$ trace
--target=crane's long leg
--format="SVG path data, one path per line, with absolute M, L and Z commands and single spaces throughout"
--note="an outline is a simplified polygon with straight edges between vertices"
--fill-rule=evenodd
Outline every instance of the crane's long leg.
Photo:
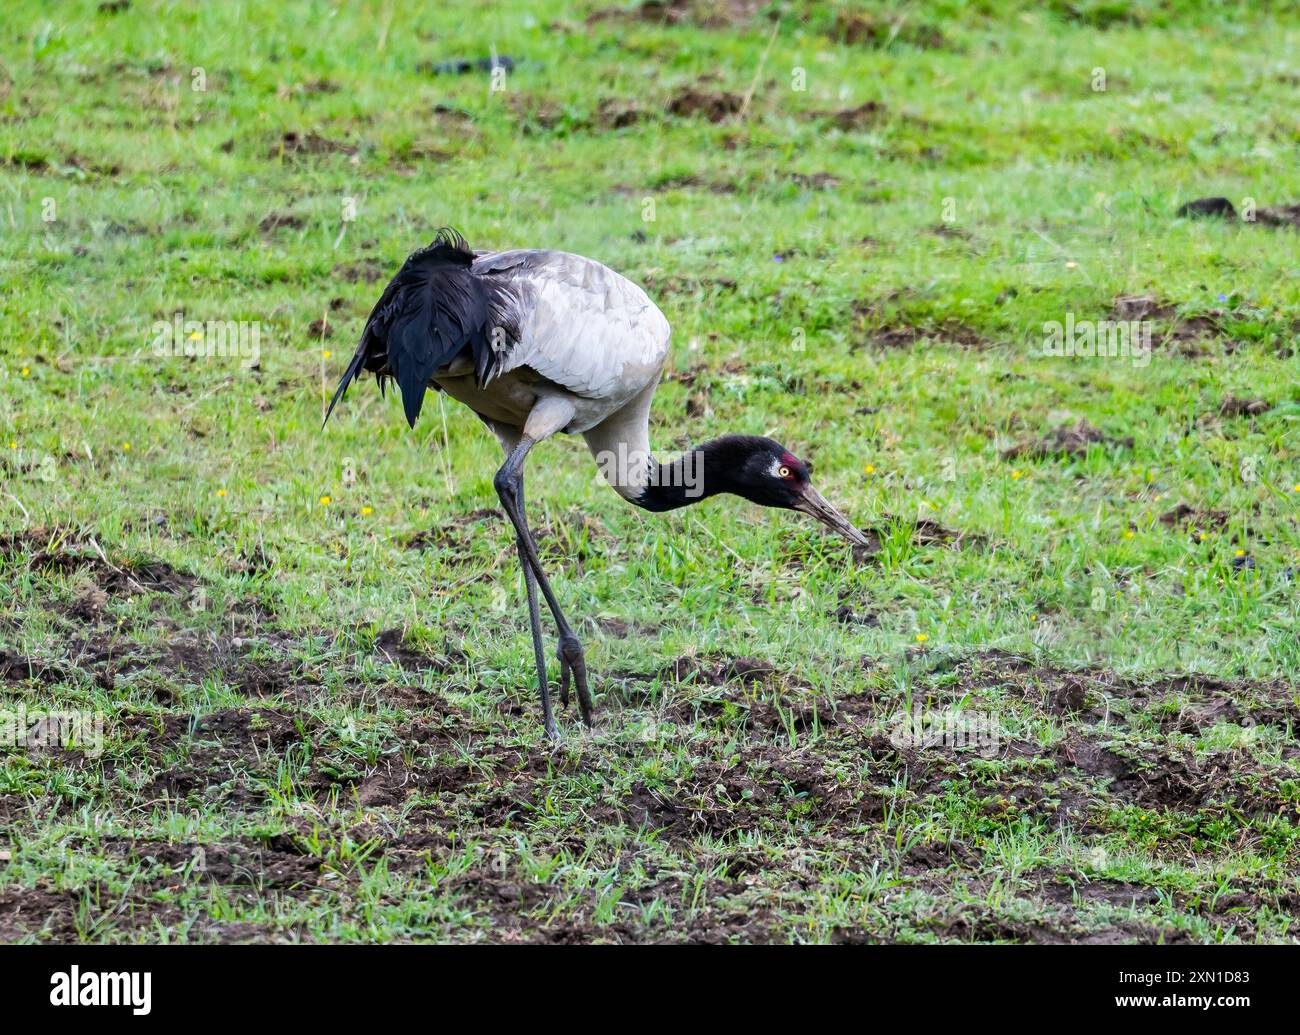
M 564 615 L 539 560 L 535 542 L 527 525 L 523 508 L 523 465 L 533 445 L 566 425 L 573 416 L 572 405 L 560 399 L 551 398 L 539 402 L 528 418 L 523 434 L 494 478 L 494 484 L 505 511 L 515 528 L 522 560 L 531 571 L 556 623 L 559 636 L 558 656 L 561 668 L 561 700 L 567 704 L 569 678 L 573 679 L 583 720 L 590 727 L 592 723 L 592 701 L 588 685 L 584 649 Z M 550 712 L 549 690 L 543 672 L 542 691 L 544 719 Z M 540 642 L 540 629 L 536 626 L 535 645 Z M 548 728 L 548 734 L 554 739 L 559 735 Z
M 556 741 L 559 737 L 552 710 L 549 689 L 549 684 L 537 594 L 536 578 L 531 564 L 528 559 L 523 539 L 516 535 L 517 551 L 524 579 L 538 680 L 538 691 L 542 701 L 544 726 L 549 739 Z M 507 458 L 520 442 L 521 434 L 517 429 L 484 419 L 500 441 Z M 526 506 L 522 480 L 519 484 L 519 510 L 526 524 Z M 567 704 L 567 692 L 562 699 L 562 704 Z
M 517 550 L 524 577 L 536 666 L 538 674 L 538 685 L 542 703 L 544 728 L 549 739 L 556 741 L 560 739 L 552 710 L 546 661 L 542 633 L 536 581 L 522 538 L 517 537 Z M 518 489 L 518 502 L 520 514 L 526 519 L 526 512 L 523 486 L 521 478 Z M 567 704 L 567 694 L 563 694 L 562 703 Z

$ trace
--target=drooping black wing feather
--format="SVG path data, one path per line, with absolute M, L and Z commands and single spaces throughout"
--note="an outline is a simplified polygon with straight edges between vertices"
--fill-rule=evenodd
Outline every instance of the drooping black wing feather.
M 502 288 L 473 274 L 469 268 L 476 257 L 456 230 L 442 229 L 428 247 L 412 254 L 384 291 L 367 320 L 358 349 L 341 380 L 326 415 L 326 421 L 347 387 L 364 370 L 375 372 L 382 390 L 385 377 L 395 379 L 401 392 L 406 417 L 412 428 L 420 411 L 432 372 L 448 366 L 468 349 L 472 355 L 477 383 L 484 386 L 496 373 L 502 360 L 501 337 L 505 328 L 494 329 L 492 315 L 509 309 L 509 300 L 499 297 Z

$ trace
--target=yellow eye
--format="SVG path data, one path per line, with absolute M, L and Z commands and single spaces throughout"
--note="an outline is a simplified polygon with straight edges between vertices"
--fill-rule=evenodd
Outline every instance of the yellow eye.
M 789 468 L 785 466 L 780 466 L 778 473 L 781 478 L 788 478 L 791 476 L 791 472 Z

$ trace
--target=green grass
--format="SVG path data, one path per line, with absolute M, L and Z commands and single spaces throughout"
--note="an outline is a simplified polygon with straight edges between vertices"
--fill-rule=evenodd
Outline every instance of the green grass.
M 18 1 L 0 29 L 0 708 L 103 713 L 104 751 L 0 749 L 0 936 L 6 940 L 1295 940 L 1300 906 L 1300 685 L 1300 432 L 1300 238 L 1289 228 L 1174 217 L 1179 203 L 1211 194 L 1264 207 L 1300 202 L 1296 8 L 1282 3 L 690 4 L 667 26 L 589 3 L 208 5 L 135 1 L 123 11 Z M 414 433 L 369 383 L 357 386 L 323 432 L 321 410 L 388 275 L 441 224 L 457 225 L 477 248 L 549 246 L 595 257 L 647 287 L 675 328 L 652 423 L 664 451 L 728 431 L 770 434 L 814 462 L 820 489 L 882 543 L 862 564 L 804 519 L 723 498 L 666 517 L 637 513 L 597 480 L 581 440 L 549 440 L 530 460 L 530 512 L 594 673 L 600 722 L 588 737 L 567 714 L 562 749 L 544 744 L 514 549 L 492 491 L 498 444 L 456 403 L 431 398 Z M 1044 356 L 1045 323 L 1106 319 L 1125 295 L 1159 302 L 1151 360 Z M 156 355 L 156 323 L 256 321 L 259 357 Z M 956 708 L 983 724 L 991 750 L 893 743 L 900 715 Z M 1083 419 L 1108 437 L 1076 455 L 1004 454 Z M 433 76 L 427 64 L 491 51 L 519 59 L 497 92 L 485 73 Z M 720 121 L 670 110 L 687 89 L 749 102 Z M 1265 400 L 1261 414 L 1222 414 L 1226 398 Z

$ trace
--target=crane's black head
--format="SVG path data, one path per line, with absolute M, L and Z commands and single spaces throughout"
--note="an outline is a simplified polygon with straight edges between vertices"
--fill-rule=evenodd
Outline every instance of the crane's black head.
M 706 493 L 730 492 L 763 506 L 797 510 L 810 515 L 856 545 L 868 546 L 870 541 L 811 485 L 811 467 L 779 443 L 769 438 L 753 436 L 726 436 L 704 445 Z

